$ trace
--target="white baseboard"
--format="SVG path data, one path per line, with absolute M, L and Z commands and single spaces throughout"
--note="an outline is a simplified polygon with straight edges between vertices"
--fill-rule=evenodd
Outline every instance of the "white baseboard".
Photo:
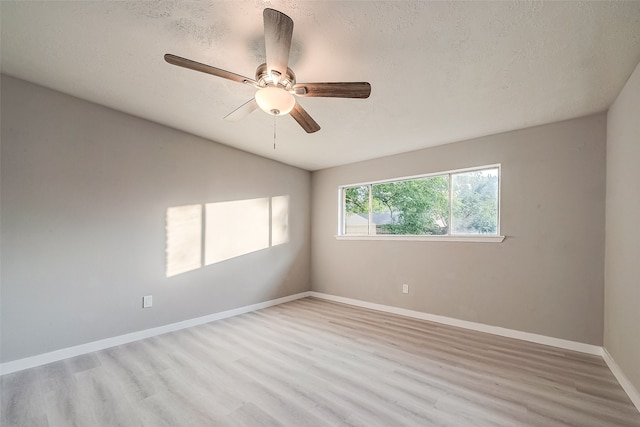
M 640 411 L 640 393 L 629 380 L 606 349 L 607 348 L 602 348 L 602 354 L 603 358 L 609 368 L 631 400 L 637 409 Z
M 310 291 L 300 293 L 280 298 L 233 309 L 166 325 L 92 342 L 20 359 L 0 364 L 0 375 L 3 375 L 73 357 L 124 344 L 143 339 L 223 319 L 277 305 L 310 296 Z
M 333 301 L 361 307 L 405 316 L 458 327 L 531 342 L 584 353 L 601 356 L 603 347 L 531 333 L 473 322 L 422 312 L 374 303 L 312 291 L 311 290 L 310 296 Z

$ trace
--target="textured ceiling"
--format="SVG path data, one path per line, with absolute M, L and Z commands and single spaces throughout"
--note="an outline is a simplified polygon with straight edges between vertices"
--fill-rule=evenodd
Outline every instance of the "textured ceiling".
M 38 2 L 0 2 L 1 28 L 1 72 L 247 151 L 310 170 L 323 168 L 603 111 L 609 107 L 640 60 L 640 2 L 496 2 L 265 1 L 253 0 L 230 1 Z M 172 53 L 250 77 L 264 60 L 262 9 L 273 7 L 291 16 L 295 23 L 290 63 L 299 82 L 332 81 L 369 81 L 372 85 L 372 96 L 367 100 L 304 98 L 298 100 L 323 129 L 309 136 L 289 117 L 277 118 L 277 149 L 273 149 L 273 117 L 258 110 L 239 122 L 223 121 L 223 117 L 253 96 L 254 88 L 164 63 L 163 54 Z

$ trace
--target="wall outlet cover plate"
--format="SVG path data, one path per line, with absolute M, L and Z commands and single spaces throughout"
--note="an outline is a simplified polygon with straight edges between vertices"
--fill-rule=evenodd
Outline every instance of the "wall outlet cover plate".
M 143 308 L 153 307 L 152 306 L 152 296 L 150 295 L 143 297 Z

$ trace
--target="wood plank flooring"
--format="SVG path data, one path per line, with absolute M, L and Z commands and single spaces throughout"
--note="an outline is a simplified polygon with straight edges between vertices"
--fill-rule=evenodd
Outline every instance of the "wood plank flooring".
M 640 426 L 640 415 L 601 358 L 593 356 L 311 298 L 305 299 L 3 376 L 1 380 L 2 403 L 1 426 L 383 426 Z

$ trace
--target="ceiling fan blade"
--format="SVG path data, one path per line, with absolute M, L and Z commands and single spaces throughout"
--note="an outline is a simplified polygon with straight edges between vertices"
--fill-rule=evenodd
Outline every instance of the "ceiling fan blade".
M 258 105 L 254 97 L 224 117 L 225 120 L 232 121 L 238 121 L 244 118 L 257 109 Z
M 296 95 L 306 97 L 326 97 L 349 98 L 369 98 L 371 91 L 371 85 L 367 82 L 333 82 L 329 83 L 300 83 L 293 86 L 293 89 Z
M 263 13 L 267 72 L 271 72 L 274 77 L 278 77 L 278 81 L 280 75 L 286 75 L 288 63 L 294 23 L 290 17 L 274 9 L 266 8 Z
M 300 104 L 296 102 L 294 107 L 289 114 L 293 117 L 304 130 L 308 133 L 313 133 L 321 129 L 320 127 L 310 115 L 304 110 Z
M 191 60 L 171 54 L 165 54 L 164 57 L 165 61 L 171 64 L 220 77 L 241 83 L 245 83 L 257 87 L 257 82 L 254 80 L 228 71 L 217 68 Z

